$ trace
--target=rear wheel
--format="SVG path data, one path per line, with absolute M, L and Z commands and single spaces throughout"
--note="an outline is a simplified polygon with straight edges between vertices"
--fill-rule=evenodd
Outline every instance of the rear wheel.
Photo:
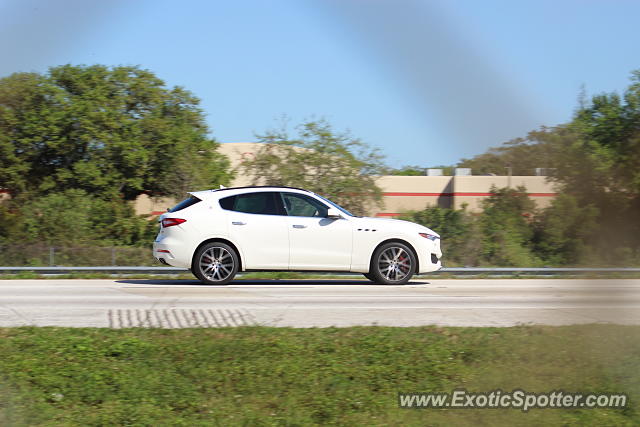
M 373 281 L 377 283 L 392 285 L 401 285 L 407 283 L 416 271 L 416 257 L 412 249 L 400 242 L 390 242 L 380 246 L 374 253 L 371 262 L 369 275 L 373 277 Z
M 227 283 L 233 279 L 237 272 L 239 267 L 239 259 L 235 250 L 228 245 L 220 242 L 212 242 L 206 244 L 199 248 L 194 257 L 191 270 L 196 277 L 205 284 L 214 285 L 222 285 Z

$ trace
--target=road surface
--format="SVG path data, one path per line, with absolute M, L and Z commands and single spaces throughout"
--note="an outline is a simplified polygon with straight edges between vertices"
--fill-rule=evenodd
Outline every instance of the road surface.
M 302 327 L 317 327 L 365 325 L 406 326 L 432 325 L 453 326 L 511 326 L 519 324 L 543 324 L 554 325 L 592 323 L 640 324 L 640 280 L 502 279 L 416 280 L 404 286 L 381 286 L 362 280 L 263 280 L 237 281 L 222 287 L 203 286 L 196 281 L 178 280 L 115 279 L 111 280 L 0 280 L 0 327 L 30 325 L 38 326 L 107 327 L 162 327 L 166 328 L 256 325 Z

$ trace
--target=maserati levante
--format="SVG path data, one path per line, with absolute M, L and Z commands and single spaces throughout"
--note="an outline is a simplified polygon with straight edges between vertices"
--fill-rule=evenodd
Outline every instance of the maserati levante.
M 410 222 L 393 219 L 358 217 L 324 197 L 306 190 L 286 187 L 238 187 L 188 193 L 189 197 L 159 217 L 160 229 L 153 246 L 154 255 L 162 264 L 188 268 L 204 284 L 221 285 L 231 281 L 239 271 L 293 271 L 360 272 L 371 281 L 381 284 L 406 284 L 414 274 L 434 271 L 441 268 L 440 236 L 429 228 Z

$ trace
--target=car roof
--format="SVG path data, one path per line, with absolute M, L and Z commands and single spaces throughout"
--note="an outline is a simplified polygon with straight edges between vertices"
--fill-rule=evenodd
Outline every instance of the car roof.
M 220 197 L 246 193 L 249 190 L 258 192 L 269 191 L 282 191 L 284 190 L 296 192 L 300 192 L 310 194 L 314 194 L 313 192 L 301 188 L 282 186 L 244 186 L 240 187 L 233 187 L 193 192 L 188 193 L 200 199 L 220 198 Z

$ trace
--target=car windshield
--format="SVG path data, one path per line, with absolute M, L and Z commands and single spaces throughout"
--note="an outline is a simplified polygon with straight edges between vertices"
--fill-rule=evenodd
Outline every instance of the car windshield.
M 349 216 L 355 217 L 356 216 L 344 208 L 335 203 L 328 199 L 320 195 L 316 194 L 319 197 L 323 200 L 330 204 L 334 207 L 338 209 Z

